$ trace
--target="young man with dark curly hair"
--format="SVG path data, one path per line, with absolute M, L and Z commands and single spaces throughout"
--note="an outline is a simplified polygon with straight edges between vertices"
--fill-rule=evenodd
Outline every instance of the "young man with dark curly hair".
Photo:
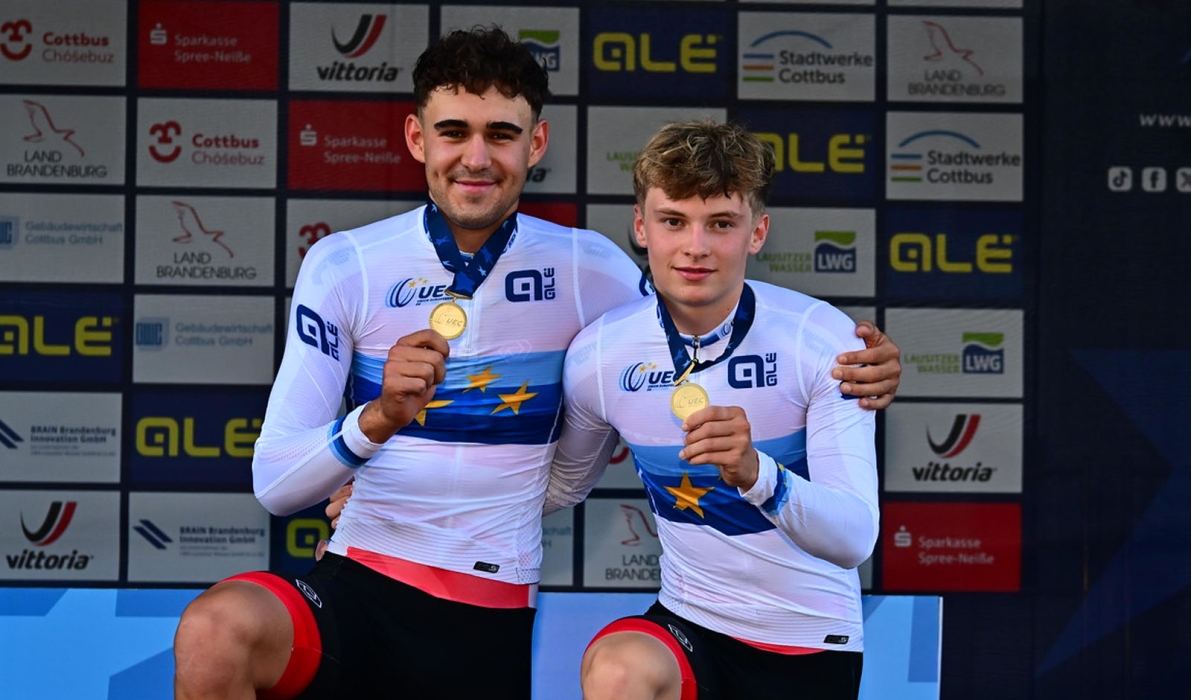
M 644 294 L 640 271 L 610 240 L 594 232 L 563 227 L 516 212 L 528 170 L 543 157 L 550 133 L 540 111 L 549 94 L 546 73 L 528 49 L 494 28 L 452 32 L 437 41 L 420 56 L 413 73 L 417 113 L 406 117 L 405 134 L 411 154 L 425 165 L 430 202 L 422 208 L 321 240 L 305 257 L 295 289 L 284 357 L 271 394 L 253 465 L 255 495 L 269 511 L 283 516 L 319 502 L 354 477 L 354 489 L 328 550 L 310 573 L 297 577 L 255 571 L 220 582 L 198 597 L 183 614 L 175 640 L 175 689 L 178 700 L 249 698 L 528 698 L 534 605 L 541 558 L 541 514 L 561 423 L 563 358 L 572 337 L 601 314 Z M 875 365 L 843 368 L 856 390 L 883 405 L 897 384 L 897 347 L 871 328 L 876 347 L 846 363 Z M 349 412 L 338 416 L 343 395 Z

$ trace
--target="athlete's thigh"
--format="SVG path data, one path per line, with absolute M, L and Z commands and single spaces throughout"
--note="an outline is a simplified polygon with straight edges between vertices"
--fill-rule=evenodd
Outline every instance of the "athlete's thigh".
M 530 697 L 530 663 L 534 609 L 494 610 L 443 600 L 378 573 L 350 559 L 327 553 L 309 577 L 295 579 L 298 590 L 306 590 L 321 631 L 326 630 L 323 659 L 318 674 L 300 700 L 380 698 L 387 700 L 443 700 L 483 698 L 521 700 Z
M 404 604 L 397 608 L 399 619 L 394 621 L 393 662 L 407 669 L 402 678 L 403 687 L 409 688 L 411 698 L 511 700 L 525 700 L 530 697 L 531 679 L 532 632 L 535 612 L 532 608 L 510 609 L 489 609 L 436 598 L 416 589 L 405 587 Z
M 797 655 L 785 655 L 760 650 L 720 634 L 714 642 L 716 663 L 726 691 L 722 700 L 855 700 L 858 696 L 861 671 L 861 653 L 829 651 Z

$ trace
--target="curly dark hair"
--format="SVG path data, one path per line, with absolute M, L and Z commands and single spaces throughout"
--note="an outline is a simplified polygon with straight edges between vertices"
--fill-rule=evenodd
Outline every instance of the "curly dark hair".
M 660 129 L 639 154 L 633 172 L 633 184 L 637 203 L 642 206 L 649 188 L 658 187 L 671 199 L 676 201 L 696 196 L 703 198 L 738 193 L 749 202 L 754 216 L 764 212 L 774 172 L 775 160 L 773 149 L 737 123 L 721 124 L 710 121 L 685 121 L 668 124 Z
M 514 40 L 497 25 L 488 27 L 476 26 L 469 30 L 455 30 L 437 40 L 418 58 L 412 74 L 415 100 L 420 111 L 426 105 L 432 92 L 440 87 L 461 88 L 479 96 L 492 86 L 509 99 L 523 96 L 530 105 L 535 119 L 540 116 L 543 105 L 550 98 L 547 71 L 525 45 Z

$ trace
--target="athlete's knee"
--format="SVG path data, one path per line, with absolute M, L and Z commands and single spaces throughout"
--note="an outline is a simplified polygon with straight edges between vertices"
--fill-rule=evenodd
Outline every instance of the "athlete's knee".
M 231 581 L 218 584 L 196 598 L 184 611 L 175 635 L 176 683 L 183 685 L 203 686 L 244 685 L 264 687 L 284 670 L 293 633 L 288 613 L 283 603 L 267 590 L 255 584 L 241 581 Z
M 597 639 L 584 654 L 581 670 L 581 682 L 585 700 L 628 699 L 676 700 L 680 697 L 681 677 L 677 660 L 663 643 L 648 635 L 635 632 L 619 632 Z

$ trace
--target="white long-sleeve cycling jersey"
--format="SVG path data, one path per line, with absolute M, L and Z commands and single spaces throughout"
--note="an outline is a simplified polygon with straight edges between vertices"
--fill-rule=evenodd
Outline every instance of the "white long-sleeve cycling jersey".
M 401 337 L 427 327 L 432 307 L 449 299 L 445 292 L 454 277 L 439 260 L 425 228 L 423 208 L 320 240 L 305 257 L 293 295 L 283 360 L 270 396 L 253 463 L 254 491 L 267 510 L 282 515 L 318 503 L 355 475 L 354 494 L 343 513 L 329 550 L 344 555 L 349 547 L 517 585 L 537 582 L 541 558 L 541 516 L 548 471 L 561 426 L 561 376 L 566 347 L 578 331 L 608 310 L 642 296 L 642 274 L 616 245 L 596 232 L 562 227 L 519 213 L 515 235 L 472 300 L 458 301 L 467 314 L 467 330 L 451 342 L 446 377 L 423 412 L 384 444 L 371 443 L 356 422 L 364 404 L 379 395 L 384 361 L 391 346 Z M 344 397 L 350 412 L 337 419 Z
M 675 367 L 653 296 L 614 310 L 580 333 L 567 354 L 564 376 L 565 425 L 551 477 L 548 507 L 561 507 L 580 500 L 599 479 L 601 468 L 592 469 L 589 455 L 606 443 L 614 430 L 628 443 L 656 519 L 663 551 L 660 601 L 673 612 L 704 627 L 752 642 L 851 651 L 862 650 L 862 608 L 857 566 L 869 556 L 876 541 L 879 521 L 873 413 L 860 408 L 857 398 L 842 396 L 831 373 L 839 353 L 862 348 L 851 320 L 830 305 L 800 293 L 750 280 L 756 303 L 749 331 L 728 357 L 690 377 L 708 391 L 711 405 L 743 407 L 760 460 L 759 480 L 746 493 L 723 482 L 715 465 L 692 465 L 679 458 L 685 436 L 670 406 Z M 698 351 L 701 360 L 719 358 L 732 336 L 728 334 Z

